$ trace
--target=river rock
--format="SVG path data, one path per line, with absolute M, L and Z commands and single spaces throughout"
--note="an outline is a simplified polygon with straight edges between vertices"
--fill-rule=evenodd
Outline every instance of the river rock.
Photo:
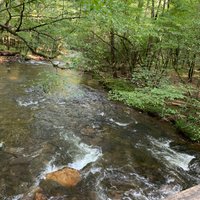
M 44 194 L 40 192 L 36 192 L 34 200 L 47 200 L 47 198 Z
M 3 151 L 5 147 L 5 143 L 4 142 L 0 142 L 0 152 L 2 149 Z
M 87 128 L 83 128 L 81 131 L 81 133 L 82 135 L 91 136 L 95 134 L 95 129 L 94 129 L 90 127 L 85 127 Z
M 71 187 L 75 186 L 80 182 L 81 178 L 79 171 L 75 169 L 67 167 L 64 168 L 54 172 L 48 173 L 46 176 L 46 180 L 52 180 L 56 182 L 65 187 Z

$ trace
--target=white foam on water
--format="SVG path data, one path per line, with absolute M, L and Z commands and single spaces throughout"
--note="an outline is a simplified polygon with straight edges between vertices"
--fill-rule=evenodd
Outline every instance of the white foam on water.
M 73 144 L 73 148 L 75 149 L 76 153 L 74 156 L 72 163 L 69 163 L 68 166 L 69 167 L 79 170 L 83 169 L 87 164 L 94 162 L 98 160 L 98 158 L 102 156 L 102 152 L 101 148 L 97 147 L 90 146 L 82 142 L 80 138 L 71 133 L 67 133 L 63 135 L 64 139 L 69 142 Z
M 96 178 L 95 189 L 97 197 L 98 200 L 111 200 L 110 197 L 109 199 L 106 193 L 106 189 L 101 185 L 103 184 L 101 184 L 105 177 L 105 173 L 101 173 L 101 174 L 98 178 L 97 180 Z
M 143 192 L 142 189 L 138 189 L 134 190 L 135 189 L 131 189 L 129 190 L 124 193 L 124 198 L 123 196 L 122 200 L 129 200 L 129 199 L 131 200 L 133 198 L 136 200 L 148 200 L 148 199 Z
M 151 137 L 150 136 L 150 140 L 153 146 L 151 149 L 149 149 L 152 153 L 153 154 L 157 156 L 159 158 L 163 158 L 167 161 L 173 166 L 177 166 L 181 168 L 186 171 L 190 170 L 189 169 L 189 164 L 191 161 L 191 160 L 195 158 L 195 156 L 184 153 L 181 153 L 174 150 L 170 148 L 170 145 L 171 141 L 169 140 L 165 141 L 157 140 Z
M 22 199 L 23 195 L 24 194 L 20 194 L 18 195 L 6 198 L 2 199 L 5 200 L 3 199 L 8 200 L 18 200 Z
M 35 184 L 33 185 L 38 186 L 40 182 L 40 180 L 45 179 L 46 174 L 51 173 L 51 172 L 56 171 L 64 167 L 62 166 L 57 166 L 53 164 L 55 161 L 55 157 L 52 157 L 52 158 L 45 166 L 40 174 L 35 181 Z
M 124 127 L 129 125 L 131 123 L 124 123 L 118 122 L 114 120 L 111 118 L 110 117 L 109 121 L 114 123 L 119 126 Z
M 98 114 L 101 116 L 105 116 L 105 114 L 106 113 L 102 112 Z
M 32 100 L 25 102 L 27 101 L 23 101 L 17 100 L 18 104 L 21 106 L 27 107 L 33 105 L 38 105 L 39 102 L 37 101 L 32 101 Z
M 31 106 L 35 106 L 39 104 L 40 103 L 44 102 L 46 99 L 45 98 L 41 98 L 41 96 L 38 100 L 34 100 L 28 99 L 25 100 L 17 99 L 17 103 L 21 106 L 26 107 Z
M 100 167 L 94 167 L 92 168 L 91 168 L 90 172 L 93 174 L 100 173 L 102 168 Z
M 62 166 L 59 167 L 53 164 L 53 163 L 55 160 L 55 158 L 54 158 L 49 162 L 48 163 L 45 167 L 42 174 L 46 174 L 45 175 L 54 171 L 56 171 L 60 169 L 61 167 Z M 43 178 L 45 178 L 44 176 Z
M 48 63 L 44 61 L 28 60 L 30 61 L 27 61 L 26 63 L 34 65 L 48 65 Z
M 84 149 L 85 151 L 84 150 L 84 155 L 82 154 L 78 155 L 74 160 L 74 162 L 68 164 L 68 166 L 74 168 L 78 170 L 82 169 L 88 164 L 96 161 L 100 156 L 101 152 L 100 153 L 99 149 L 91 148 L 89 149 Z M 81 146 L 83 146 L 82 144 Z
M 58 129 L 64 129 L 64 126 L 59 126 L 53 125 L 53 128 Z

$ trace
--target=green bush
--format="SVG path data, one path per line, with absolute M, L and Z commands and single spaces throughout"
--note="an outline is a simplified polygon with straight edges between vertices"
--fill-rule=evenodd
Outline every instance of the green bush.
M 128 90 L 120 89 L 120 87 L 114 87 L 109 93 L 110 99 L 115 100 L 121 101 L 128 105 L 146 112 L 152 112 L 159 115 L 160 117 L 175 121 L 176 127 L 184 133 L 189 138 L 194 141 L 200 141 L 200 104 L 199 100 L 193 98 L 189 94 L 195 89 L 188 88 L 183 85 L 170 85 L 164 84 L 157 88 L 147 87 L 141 88 L 137 88 L 133 90 Z

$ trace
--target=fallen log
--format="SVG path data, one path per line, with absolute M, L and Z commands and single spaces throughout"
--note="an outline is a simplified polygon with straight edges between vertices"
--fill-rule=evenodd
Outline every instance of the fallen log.
M 0 51 L 0 56 L 14 56 L 19 55 L 19 52 L 14 52 L 4 51 Z
M 195 185 L 197 186 L 194 186 L 190 188 L 178 193 L 167 198 L 164 200 L 199 200 L 200 198 L 200 185 Z
M 187 103 L 181 100 L 172 100 L 174 101 L 166 102 L 167 105 L 175 106 L 179 106 L 179 107 L 183 106 L 185 106 L 183 105 Z

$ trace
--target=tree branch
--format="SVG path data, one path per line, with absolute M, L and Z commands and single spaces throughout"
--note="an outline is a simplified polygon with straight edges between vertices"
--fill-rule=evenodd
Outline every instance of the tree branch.
M 6 10 L 9 16 L 9 17 L 5 24 L 6 26 L 10 24 L 9 23 L 12 18 L 12 16 L 9 10 L 9 6 L 8 8 L 9 3 L 7 1 L 6 3 L 5 7 L 6 5 Z
M 0 27 L 8 32 L 13 35 L 17 37 L 22 41 L 24 42 L 24 43 L 33 54 L 44 57 L 44 58 L 51 59 L 55 58 L 57 56 L 48 56 L 42 53 L 40 53 L 34 50 L 34 48 L 27 42 L 29 41 L 26 41 L 23 37 L 18 34 L 16 33 L 18 32 L 13 31 L 10 27 L 0 24 Z
M 50 35 L 46 33 L 39 31 L 38 32 L 36 29 L 32 31 L 35 32 L 39 35 L 43 35 L 53 40 L 54 41 L 58 41 L 58 39 L 56 39 Z
M 132 46 L 134 46 L 132 42 L 127 38 L 124 36 L 120 35 L 116 33 L 115 34 L 115 35 L 125 40 Z
M 20 13 L 20 21 L 18 26 L 16 30 L 16 32 L 19 31 L 22 25 L 24 14 L 25 7 L 25 3 L 22 4 L 22 9 Z
M 109 46 L 111 46 L 111 44 L 110 43 L 106 41 L 98 35 L 93 31 L 91 31 L 93 34 L 103 42 Z M 117 50 L 114 46 L 114 50 L 116 50 L 117 52 Z
M 29 3 L 36 1 L 37 0 L 27 0 L 29 1 L 25 2 L 19 4 L 15 6 L 10 7 L 9 9 L 17 8 L 22 6 L 22 4 Z M 0 13 L 8 10 L 6 9 L 8 8 L 3 8 L 5 9 L 0 10 Z
M 67 17 L 61 18 L 48 22 L 44 23 L 31 27 L 18 30 L 17 32 L 22 32 L 22 31 L 26 32 L 34 30 L 34 29 L 42 27 L 53 24 L 57 22 L 59 22 L 63 20 L 68 20 L 77 19 L 84 18 L 79 16 L 75 16 L 73 17 Z

